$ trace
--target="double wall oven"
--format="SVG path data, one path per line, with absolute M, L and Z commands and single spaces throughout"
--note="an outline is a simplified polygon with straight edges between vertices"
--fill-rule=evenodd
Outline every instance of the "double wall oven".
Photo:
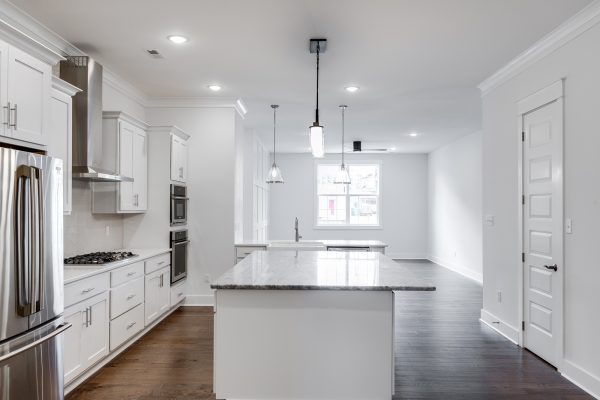
M 188 236 L 188 232 L 185 226 L 187 223 L 188 201 L 187 190 L 186 186 L 178 184 L 171 184 L 170 191 L 170 222 L 172 227 L 178 227 L 170 232 L 171 258 L 171 286 L 187 276 L 188 252 L 189 241 Z

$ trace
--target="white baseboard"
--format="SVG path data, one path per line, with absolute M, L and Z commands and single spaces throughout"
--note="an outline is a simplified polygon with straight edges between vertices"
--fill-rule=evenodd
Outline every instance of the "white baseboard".
M 597 399 L 600 399 L 600 378 L 587 371 L 579 366 L 568 360 L 563 360 L 560 372 L 564 377 Z
M 210 294 L 212 295 L 186 295 L 184 306 L 214 306 L 214 295 Z
M 475 281 L 480 284 L 483 284 L 483 278 L 482 273 L 478 272 L 472 270 L 456 264 L 451 262 L 446 261 L 436 256 L 430 255 L 426 258 L 434 263 L 439 265 L 450 270 L 458 273 L 466 277 Z
M 512 342 L 518 345 L 519 339 L 519 330 L 497 317 L 482 308 L 481 313 L 480 320 L 494 330 Z
M 428 258 L 426 254 L 416 253 L 392 253 L 386 252 L 386 256 L 387 256 L 395 260 L 425 260 Z

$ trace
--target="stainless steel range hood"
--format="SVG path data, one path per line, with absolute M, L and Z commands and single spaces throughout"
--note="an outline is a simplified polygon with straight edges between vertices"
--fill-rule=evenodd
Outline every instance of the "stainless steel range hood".
M 73 136 L 72 145 L 73 179 L 77 179 L 98 182 L 109 182 L 134 181 L 131 177 L 120 176 L 114 171 L 107 170 L 102 162 L 103 139 L 102 126 L 102 76 L 103 70 L 102 65 L 96 62 L 92 58 L 85 56 L 71 56 L 60 62 L 60 78 L 83 90 L 73 97 Z

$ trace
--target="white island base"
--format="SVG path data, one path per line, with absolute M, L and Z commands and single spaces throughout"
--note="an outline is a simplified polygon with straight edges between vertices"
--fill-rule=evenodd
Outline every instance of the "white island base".
M 216 294 L 214 374 L 214 388 L 217 399 L 237 400 L 241 399 L 264 400 L 269 399 L 346 400 L 350 399 L 373 400 L 391 400 L 393 393 L 394 366 L 393 347 L 394 292 L 390 291 L 344 290 L 244 290 L 217 289 Z

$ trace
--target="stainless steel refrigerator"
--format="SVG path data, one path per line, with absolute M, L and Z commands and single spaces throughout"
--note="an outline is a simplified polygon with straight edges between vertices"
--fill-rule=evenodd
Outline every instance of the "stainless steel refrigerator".
M 0 147 L 0 400 L 9 400 L 63 399 L 62 332 L 71 326 L 63 323 L 62 315 L 64 306 L 63 281 L 63 168 L 61 160 L 27 152 Z

